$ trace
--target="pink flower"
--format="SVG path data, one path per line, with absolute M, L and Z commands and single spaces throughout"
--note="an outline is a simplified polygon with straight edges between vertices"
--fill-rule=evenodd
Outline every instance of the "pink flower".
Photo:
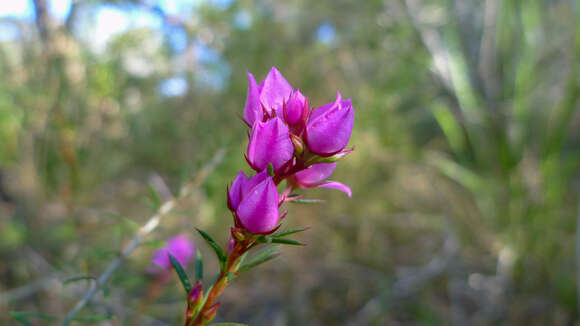
M 169 256 L 170 253 L 182 266 L 186 266 L 195 254 L 195 245 L 184 235 L 178 235 L 168 240 L 165 246 L 157 250 L 153 255 L 151 262 L 162 270 L 170 270 L 172 266 Z
M 279 220 L 278 201 L 278 193 L 271 176 L 268 175 L 267 170 L 257 174 L 251 178 L 247 178 L 241 171 L 232 184 L 232 187 L 228 193 L 229 202 L 229 206 L 231 210 L 235 211 L 241 226 L 250 233 L 261 234 L 267 233 L 273 230 L 276 226 Z
M 305 138 L 308 149 L 314 153 L 323 156 L 331 156 L 343 150 L 347 145 L 351 135 L 354 119 L 354 111 L 351 104 L 351 100 L 341 100 L 341 96 L 339 92 L 335 101 L 322 106 L 314 110 L 310 115 L 305 134 Z

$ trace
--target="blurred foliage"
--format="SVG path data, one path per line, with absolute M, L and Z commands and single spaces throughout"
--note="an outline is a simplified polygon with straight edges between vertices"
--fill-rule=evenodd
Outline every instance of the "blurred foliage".
M 299 238 L 309 246 L 284 249 L 277 263 L 268 263 L 237 279 L 224 296 L 218 318 L 258 325 L 445 325 L 572 325 L 578 318 L 577 274 L 574 261 L 580 187 L 580 32 L 578 3 L 570 0 L 440 0 L 202 1 L 180 15 L 167 13 L 150 1 L 75 1 L 64 22 L 53 18 L 46 10 L 47 0 L 35 0 L 36 21 L 0 17 L 0 29 L 18 30 L 17 37 L 0 41 L 0 256 L 0 311 L 16 311 L 63 316 L 90 285 L 90 277 L 97 275 L 152 212 L 145 202 L 149 183 L 167 182 L 165 198 L 176 192 L 220 146 L 228 149 L 227 158 L 188 202 L 168 219 L 114 276 L 105 289 L 83 312 L 88 323 L 92 316 L 112 316 L 111 325 L 160 325 L 180 323 L 184 307 L 175 277 L 156 298 L 150 295 L 157 281 L 147 273 L 149 254 L 166 238 L 180 232 L 194 233 L 194 226 L 207 229 L 224 244 L 231 219 L 225 206 L 225 186 L 244 164 L 245 128 L 239 118 L 244 104 L 248 70 L 260 78 L 274 65 L 317 106 L 333 100 L 336 90 L 353 99 L 356 117 L 352 143 L 357 150 L 343 161 L 333 177 L 353 187 L 353 199 L 329 190 L 315 191 L 313 198 L 327 198 L 325 205 L 291 206 L 287 225 L 313 227 Z M 148 15 L 161 22 L 152 26 L 134 24 L 102 45 L 95 44 L 95 15 L 105 7 L 135 16 Z M 163 89 L 170 81 L 185 84 L 185 91 L 175 95 Z M 205 257 L 211 256 L 200 237 L 195 238 Z M 62 283 L 81 274 L 86 277 L 69 285 Z M 215 272 L 218 263 L 207 261 L 206 268 Z M 3 313 L 0 324 L 15 322 Z

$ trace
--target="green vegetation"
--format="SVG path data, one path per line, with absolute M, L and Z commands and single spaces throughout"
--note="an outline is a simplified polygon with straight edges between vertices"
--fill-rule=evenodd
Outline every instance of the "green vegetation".
M 335 90 L 352 99 L 355 112 L 354 151 L 332 176 L 353 189 L 352 199 L 337 191 L 312 191 L 311 199 L 333 199 L 314 205 L 292 205 L 283 229 L 310 226 L 295 237 L 305 248 L 282 247 L 276 260 L 238 277 L 221 299 L 223 304 L 216 321 L 234 320 L 252 325 L 491 325 L 571 325 L 578 319 L 577 222 L 580 218 L 580 7 L 573 1 L 507 0 L 439 0 L 201 1 L 190 11 L 177 16 L 146 5 L 147 1 L 76 1 L 63 22 L 40 10 L 34 21 L 0 16 L 0 30 L 18 30 L 17 37 L 0 40 L 0 312 L 0 324 L 51 324 L 62 319 L 152 214 L 194 176 L 221 147 L 227 150 L 226 158 L 147 237 L 74 320 L 77 325 L 112 320 L 114 325 L 173 325 L 182 323 L 183 293 L 175 273 L 161 288 L 148 270 L 151 252 L 169 237 L 184 232 L 195 238 L 203 258 L 212 254 L 194 227 L 214 232 L 233 222 L 226 206 L 225 188 L 237 173 L 248 140 L 239 118 L 244 107 L 248 70 L 260 80 L 274 64 L 294 86 L 306 90 L 314 107 L 332 101 Z M 99 46 L 91 35 L 96 13 L 105 8 L 136 16 L 149 15 L 160 24 L 134 24 Z M 184 92 L 172 93 L 180 85 L 164 90 L 168 78 L 186 87 Z M 206 261 L 205 272 L 212 276 L 218 269 L 217 262 Z M 35 0 L 36 9 L 46 7 L 46 0 Z M 189 275 L 195 275 L 193 265 L 184 267 Z M 214 239 L 222 246 L 227 239 Z

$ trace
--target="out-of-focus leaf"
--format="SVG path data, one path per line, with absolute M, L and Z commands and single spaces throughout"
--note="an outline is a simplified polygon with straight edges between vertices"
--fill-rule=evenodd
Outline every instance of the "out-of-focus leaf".
M 78 277 L 73 277 L 68 279 L 64 281 L 63 280 L 63 285 L 65 285 L 79 281 L 84 280 L 96 280 L 96 277 L 92 276 L 76 276 Z
M 221 322 L 219 323 L 213 323 L 209 325 L 211 326 L 249 326 L 246 324 L 231 322 Z
M 24 325 L 29 326 L 33 326 L 35 325 L 28 320 L 30 318 L 45 320 L 48 321 L 52 321 L 57 319 L 57 317 L 52 315 L 42 313 L 30 312 L 18 312 L 12 311 L 14 312 L 10 312 L 10 316 L 17 321 Z
M 160 197 L 154 187 L 150 184 L 148 186 L 149 196 L 150 194 L 150 199 L 152 203 L 155 210 L 159 209 L 162 203 L 162 201 Z
M 326 202 L 323 200 L 317 199 L 313 199 L 297 198 L 299 199 L 295 199 L 288 202 L 290 203 L 299 204 L 318 204 Z
M 196 259 L 195 263 L 196 273 L 196 281 L 204 279 L 203 278 L 203 263 L 201 253 L 198 248 L 196 251 Z

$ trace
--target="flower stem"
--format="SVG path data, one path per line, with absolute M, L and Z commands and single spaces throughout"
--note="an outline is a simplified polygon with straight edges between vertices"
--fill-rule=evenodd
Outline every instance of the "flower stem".
M 216 314 L 210 310 L 216 304 L 216 300 L 230 282 L 230 275 L 236 275 L 239 267 L 239 259 L 251 246 L 256 239 L 247 239 L 244 241 L 237 241 L 227 259 L 224 269 L 222 269 L 209 293 L 208 293 L 206 301 L 194 318 L 186 320 L 185 326 L 202 326 L 211 321 Z

